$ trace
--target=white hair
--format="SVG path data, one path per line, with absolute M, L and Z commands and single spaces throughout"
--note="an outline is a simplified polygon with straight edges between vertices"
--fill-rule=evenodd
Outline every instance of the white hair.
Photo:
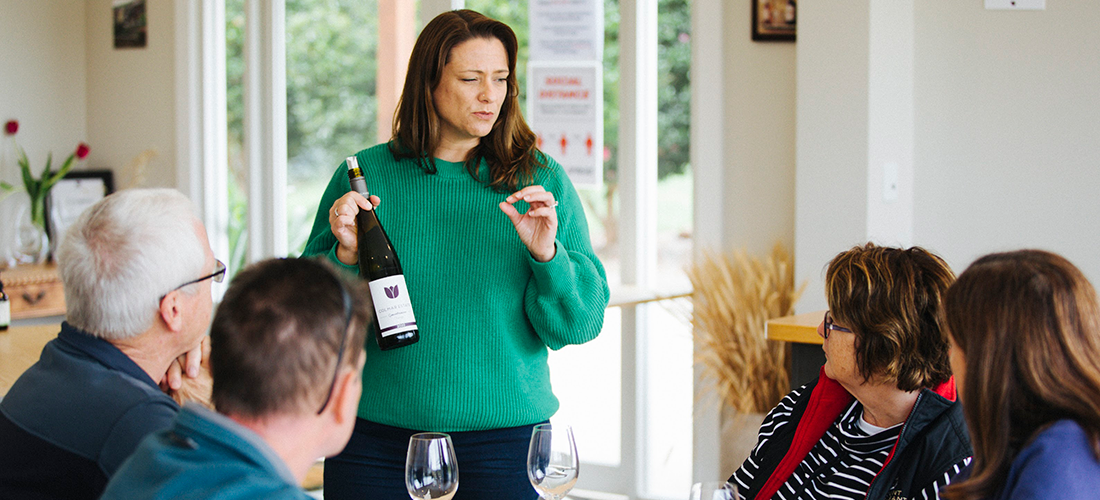
M 136 336 L 149 328 L 157 315 L 161 298 L 185 282 L 199 278 L 206 259 L 206 251 L 198 233 L 202 227 L 193 204 L 185 195 L 173 189 L 128 189 L 112 194 L 85 210 L 66 232 L 59 245 L 56 256 L 65 292 L 67 311 L 66 320 L 72 325 L 105 340 L 121 340 Z

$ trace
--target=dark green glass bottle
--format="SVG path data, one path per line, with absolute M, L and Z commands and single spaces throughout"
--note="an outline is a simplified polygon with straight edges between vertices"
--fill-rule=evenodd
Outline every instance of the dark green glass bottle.
M 419 340 L 418 330 L 403 272 L 397 255 L 374 210 L 360 210 L 357 215 L 358 261 L 360 277 L 368 281 L 372 301 L 375 311 L 373 324 L 376 341 L 382 351 L 414 344 Z M 352 189 L 369 199 L 369 192 L 356 157 L 347 157 L 348 176 Z

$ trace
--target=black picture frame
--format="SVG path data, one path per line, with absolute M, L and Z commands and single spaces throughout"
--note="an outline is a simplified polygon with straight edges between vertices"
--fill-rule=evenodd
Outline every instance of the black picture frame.
M 46 220 L 46 230 L 51 246 L 51 252 L 56 249 L 56 244 L 65 231 L 85 209 L 114 192 L 113 172 L 109 170 L 84 170 L 82 171 L 71 171 L 51 188 L 45 200 Z
M 752 5 L 752 41 L 795 41 L 797 30 L 797 0 L 749 0 Z
M 112 8 L 114 40 L 114 48 L 118 49 L 131 48 L 145 48 L 147 44 L 147 27 L 146 4 L 145 0 L 132 0 L 126 1 L 116 0 Z

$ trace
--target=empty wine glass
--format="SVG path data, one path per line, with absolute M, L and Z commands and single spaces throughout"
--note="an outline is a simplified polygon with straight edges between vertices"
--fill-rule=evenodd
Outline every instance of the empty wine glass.
M 541 498 L 552 500 L 560 500 L 575 486 L 578 477 L 579 465 L 574 436 L 570 426 L 560 426 L 556 429 L 550 424 L 539 424 L 534 427 L 530 445 L 527 464 L 528 477 Z
M 413 500 L 450 500 L 457 490 L 459 481 L 458 468 L 453 446 L 449 435 L 442 433 L 417 433 L 410 438 L 407 456 L 405 480 L 408 492 Z
M 738 496 L 736 486 L 727 482 L 702 482 L 693 484 L 690 495 L 689 500 L 738 500 Z

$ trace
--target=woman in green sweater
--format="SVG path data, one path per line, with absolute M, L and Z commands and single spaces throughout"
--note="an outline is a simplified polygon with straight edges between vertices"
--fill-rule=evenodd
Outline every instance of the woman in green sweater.
M 562 167 L 535 147 L 536 138 L 523 119 L 516 98 L 516 38 L 509 26 L 467 9 L 440 14 L 424 28 L 413 49 L 391 141 L 356 154 L 371 193 L 370 201 L 351 190 L 344 165 L 338 166 L 323 196 L 305 255 L 323 255 L 352 273 L 357 271 L 356 213 L 379 206 L 378 215 L 401 259 L 419 330 L 419 343 L 381 352 L 372 340 L 367 342 L 368 359 L 363 372 L 363 390 L 355 432 L 345 451 L 325 463 L 325 498 L 406 499 L 404 468 L 408 437 L 420 431 L 450 432 L 460 467 L 460 486 L 455 499 L 538 498 L 525 475 L 526 453 L 533 425 L 549 420 L 559 406 L 549 380 L 548 350 L 593 340 L 601 329 L 609 293 L 604 269 L 591 247 L 583 206 Z

